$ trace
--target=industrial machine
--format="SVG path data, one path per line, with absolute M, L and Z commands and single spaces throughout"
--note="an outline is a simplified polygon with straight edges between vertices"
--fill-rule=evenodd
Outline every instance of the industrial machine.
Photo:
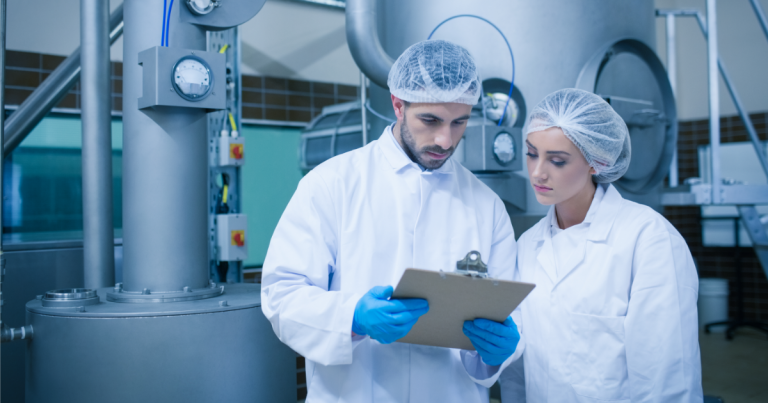
M 84 199 L 94 203 L 86 210 L 94 216 L 93 226 L 85 223 L 85 287 L 51 290 L 26 304 L 27 325 L 17 329 L 3 327 L 3 341 L 24 339 L 27 345 L 25 401 L 30 402 L 70 401 L 91 402 L 178 401 L 193 402 L 295 401 L 295 353 L 279 341 L 261 310 L 260 285 L 228 283 L 236 281 L 247 243 L 246 219 L 238 209 L 239 168 L 244 163 L 243 140 L 238 136 L 239 106 L 238 40 L 236 26 L 255 16 L 266 0 L 191 0 L 174 2 L 126 1 L 120 10 L 124 20 L 123 163 L 123 281 L 115 284 L 111 251 L 102 254 L 101 244 L 112 248 L 111 218 L 105 221 L 100 213 L 111 214 L 111 201 L 100 195 L 112 193 L 97 182 L 111 156 L 91 147 L 87 131 L 110 119 L 108 102 L 103 110 L 88 109 L 109 96 L 108 69 L 92 68 L 109 64 L 108 2 L 83 0 L 81 4 L 83 30 L 96 43 L 83 43 L 83 53 Z M 94 228 L 104 224 L 107 230 L 94 236 Z M 94 256 L 110 263 L 95 265 Z
M 347 38 L 354 59 L 371 83 L 368 93 L 367 138 L 371 141 L 379 136 L 386 125 L 395 120 L 386 83 L 388 71 L 394 59 L 412 44 L 430 38 L 449 40 L 468 49 L 477 62 L 483 86 L 483 100 L 475 108 L 463 141 L 453 158 L 457 159 L 499 194 L 506 204 L 516 230 L 521 233 L 545 214 L 547 208 L 537 203 L 528 183 L 521 136 L 526 113 L 548 94 L 558 89 L 576 87 L 594 92 L 604 97 L 626 121 L 630 129 L 633 155 L 630 169 L 616 185 L 625 197 L 660 209 L 662 181 L 669 169 L 677 137 L 677 119 L 674 98 L 665 69 L 653 49 L 655 42 L 655 13 L 653 0 L 636 1 L 627 3 L 547 0 L 532 2 L 512 2 L 500 0 L 469 2 L 454 0 L 435 2 L 348 0 L 346 4 Z

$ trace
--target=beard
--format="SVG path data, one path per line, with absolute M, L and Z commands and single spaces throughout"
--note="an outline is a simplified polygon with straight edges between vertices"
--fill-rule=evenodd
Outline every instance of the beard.
M 418 149 L 416 142 L 412 134 L 408 128 L 406 117 L 404 115 L 403 121 L 400 127 L 400 133 L 404 146 L 404 151 L 412 161 L 417 163 L 426 169 L 438 169 L 448 161 L 455 150 L 453 146 L 447 150 L 437 145 L 428 146 Z M 448 154 L 447 158 L 440 160 L 436 160 L 431 158 L 425 153 L 430 152 L 441 154 Z

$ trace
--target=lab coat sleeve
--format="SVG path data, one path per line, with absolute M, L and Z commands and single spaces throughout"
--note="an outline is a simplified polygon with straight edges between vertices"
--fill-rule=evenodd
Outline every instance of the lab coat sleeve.
M 517 274 L 516 263 L 517 246 L 511 222 L 502 201 L 497 198 L 495 206 L 495 221 L 493 239 L 488 264 L 489 275 L 494 278 L 509 280 L 519 280 L 519 274 Z M 513 355 L 499 366 L 490 366 L 484 363 L 476 351 L 461 350 L 460 354 L 462 362 L 468 374 L 472 380 L 482 386 L 490 388 L 496 381 L 503 370 L 513 362 L 519 359 L 524 351 L 525 342 L 522 336 Z M 512 314 L 513 319 L 521 332 L 521 314 L 519 306 Z
M 329 291 L 329 279 L 335 267 L 337 246 L 337 208 L 324 178 L 313 171 L 303 178 L 282 216 L 272 237 L 263 268 L 262 289 L 262 309 L 279 339 L 304 357 L 322 365 L 351 364 L 354 343 L 351 334 L 355 306 L 362 295 L 347 292 Z
M 634 250 L 630 299 L 624 325 L 625 331 L 625 344 L 631 402 L 701 402 L 703 398 L 701 382 L 701 368 L 698 338 L 697 307 L 698 279 L 690 252 L 682 237 L 672 228 L 666 231 L 640 234 Z

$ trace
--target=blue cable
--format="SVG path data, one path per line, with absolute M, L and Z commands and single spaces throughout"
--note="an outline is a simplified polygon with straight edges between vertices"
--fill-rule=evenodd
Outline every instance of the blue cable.
M 162 25 L 161 42 L 161 46 L 164 46 L 165 40 L 165 30 L 166 20 L 167 4 L 167 0 L 162 0 L 164 1 L 163 6 L 163 21 Z
M 515 63 L 512 49 L 510 44 L 503 32 L 494 24 L 489 20 L 479 16 L 470 14 L 461 14 L 445 19 L 435 27 L 429 35 L 427 39 L 431 39 L 433 35 L 442 25 L 451 20 L 462 17 L 476 18 L 487 23 L 497 30 L 504 40 L 508 48 L 512 63 L 512 75 L 508 97 L 508 99 L 506 103 L 500 119 L 497 126 L 501 126 L 505 116 L 506 111 L 512 98 L 515 76 Z
M 171 13 L 174 1 L 175 0 L 170 0 L 170 4 L 168 10 L 166 21 L 165 36 L 165 42 L 164 46 L 168 47 L 169 43 L 169 35 L 170 37 L 169 29 L 170 25 Z

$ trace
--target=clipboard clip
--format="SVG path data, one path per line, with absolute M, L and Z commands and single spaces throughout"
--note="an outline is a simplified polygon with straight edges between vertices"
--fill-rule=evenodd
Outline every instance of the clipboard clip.
M 481 278 L 488 278 L 487 266 L 482 262 L 480 252 L 472 250 L 465 257 L 465 258 L 457 262 L 456 273 L 470 277 Z

